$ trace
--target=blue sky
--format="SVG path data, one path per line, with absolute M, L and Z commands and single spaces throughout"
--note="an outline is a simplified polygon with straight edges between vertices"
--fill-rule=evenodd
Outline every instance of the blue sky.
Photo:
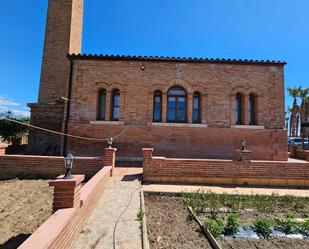
M 132 55 L 159 55 L 220 58 L 236 58 L 284 60 L 288 62 L 285 71 L 285 86 L 300 86 L 309 87 L 309 13 L 309 0 L 167 0 L 85 0 L 83 44 L 83 53 L 123 54 Z M 0 28 L 1 32 L 0 47 L 1 51 L 0 62 L 0 109 L 10 109 L 19 110 L 21 114 L 28 110 L 25 103 L 37 101 L 47 5 L 47 0 L 0 0 Z M 291 105 L 291 100 L 286 94 L 286 104 Z

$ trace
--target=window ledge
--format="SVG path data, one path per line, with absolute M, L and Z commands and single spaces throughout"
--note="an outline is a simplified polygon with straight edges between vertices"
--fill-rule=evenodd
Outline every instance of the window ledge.
M 124 122 L 118 121 L 103 121 L 98 120 L 94 121 L 90 121 L 90 124 L 97 125 L 124 125 Z
M 153 122 L 151 123 L 150 124 L 150 125 L 155 126 L 159 126 L 176 127 L 182 127 L 199 128 L 206 128 L 209 126 L 206 124 L 188 123 L 159 123 Z
M 264 129 L 266 128 L 262 125 L 231 125 L 230 128 L 236 128 L 251 129 Z

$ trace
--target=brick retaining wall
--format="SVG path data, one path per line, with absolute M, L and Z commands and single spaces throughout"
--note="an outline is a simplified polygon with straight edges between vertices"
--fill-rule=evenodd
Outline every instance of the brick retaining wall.
M 180 159 L 160 157 L 152 157 L 153 149 L 143 149 L 143 154 L 144 158 L 143 165 L 143 180 L 147 182 L 166 183 L 166 182 L 189 183 L 204 183 L 227 184 L 240 184 L 263 185 L 294 186 L 309 186 L 309 163 L 303 162 L 262 161 L 242 161 L 207 159 Z
M 80 233 L 85 222 L 91 213 L 100 197 L 104 191 L 111 173 L 112 167 L 109 166 L 102 169 L 82 187 L 80 198 L 80 207 L 61 209 L 56 212 L 35 231 L 18 249 L 31 249 L 35 248 L 40 249 L 54 249 L 63 248 L 61 249 L 69 248 L 72 243 L 78 234 Z
M 0 173 L 1 171 L 0 179 L 5 179 L 17 177 L 30 178 L 37 177 L 44 178 L 53 178 L 64 173 L 64 161 L 63 157 L 43 156 L 36 156 L 14 155 L 0 155 Z M 84 174 L 88 177 L 91 177 L 97 173 L 105 165 L 104 157 L 75 157 L 73 164 L 73 174 Z

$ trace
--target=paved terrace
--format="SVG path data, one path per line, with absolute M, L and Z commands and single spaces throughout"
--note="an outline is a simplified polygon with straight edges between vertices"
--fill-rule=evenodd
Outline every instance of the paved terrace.
M 96 207 L 91 215 L 88 219 L 82 231 L 71 247 L 73 249 L 114 249 L 142 249 L 142 244 L 140 223 L 137 219 L 137 214 L 140 210 L 140 189 L 141 191 L 140 179 L 142 171 L 142 168 L 116 168 L 113 177 L 109 179 L 108 185 L 106 191 L 101 197 Z M 117 225 L 115 229 L 115 224 Z

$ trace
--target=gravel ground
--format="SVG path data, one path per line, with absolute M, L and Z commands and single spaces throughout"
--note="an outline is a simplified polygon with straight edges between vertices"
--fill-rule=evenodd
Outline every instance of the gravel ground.
M 51 216 L 52 212 L 53 189 L 48 186 L 48 180 L 15 180 L 0 181 L 0 248 L 15 248 L 32 233 L 46 220 Z

